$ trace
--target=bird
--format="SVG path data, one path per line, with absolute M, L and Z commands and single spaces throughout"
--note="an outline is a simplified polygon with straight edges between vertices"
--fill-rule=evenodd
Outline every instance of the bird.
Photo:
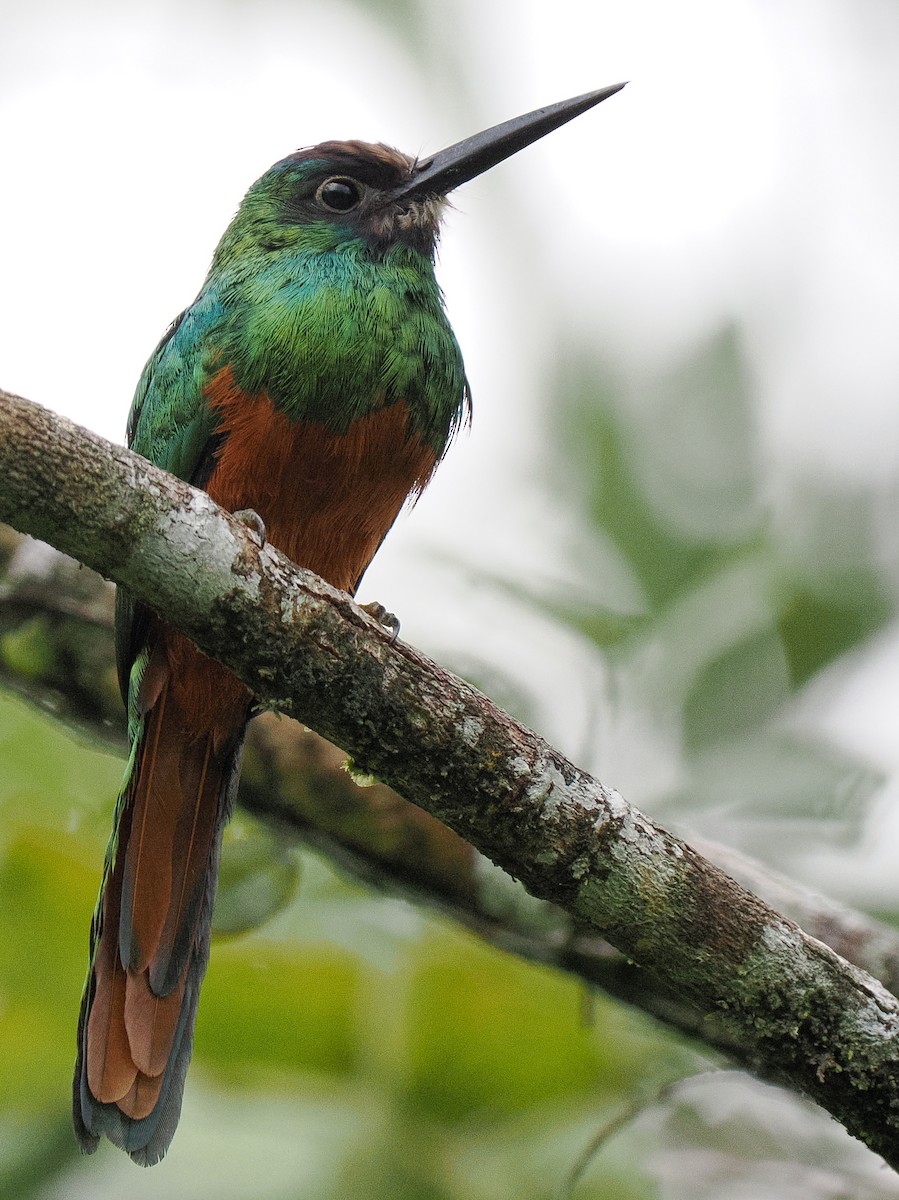
M 171 324 L 143 369 L 128 418 L 129 447 L 248 521 L 271 546 L 351 595 L 405 503 L 420 496 L 470 410 L 470 393 L 462 358 L 435 275 L 436 246 L 449 192 L 621 90 L 618 84 L 526 113 L 419 160 L 381 143 L 330 141 L 298 150 L 276 163 L 250 187 L 220 241 L 198 296 Z M 116 650 L 131 745 L 90 932 L 90 959 L 79 1019 L 73 1091 L 73 1125 L 82 1151 L 92 1153 L 103 1135 L 143 1166 L 165 1156 L 179 1119 L 201 984 L 207 968 L 222 832 L 233 807 L 245 729 L 254 712 L 253 697 L 241 681 L 122 588 L 116 599 Z

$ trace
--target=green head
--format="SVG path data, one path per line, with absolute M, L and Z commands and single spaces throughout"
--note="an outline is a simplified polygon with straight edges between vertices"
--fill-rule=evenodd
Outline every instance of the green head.
M 290 418 L 322 421 L 338 431 L 372 410 L 402 398 L 409 407 L 411 424 L 433 445 L 438 459 L 468 408 L 468 392 L 461 355 L 445 313 L 432 262 L 447 193 L 620 89 L 620 84 L 513 119 L 424 159 L 415 159 L 385 145 L 336 140 L 298 151 L 271 167 L 249 190 L 217 250 L 201 297 L 217 361 L 230 363 L 239 386 L 252 396 L 265 391 Z
M 416 159 L 384 145 L 353 141 L 333 141 L 302 149 L 275 164 L 251 188 L 217 252 L 213 268 L 227 262 L 235 252 L 270 251 L 291 248 L 327 252 L 352 243 L 362 244 L 373 258 L 381 257 L 395 242 L 406 245 L 432 259 L 447 193 L 622 89 L 622 83 L 539 109 L 491 128 L 424 159 Z

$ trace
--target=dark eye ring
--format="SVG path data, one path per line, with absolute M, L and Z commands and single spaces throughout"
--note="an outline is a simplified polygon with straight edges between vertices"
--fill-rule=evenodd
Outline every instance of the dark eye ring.
M 355 180 L 345 177 L 333 177 L 324 181 L 316 191 L 316 199 L 320 206 L 334 212 L 345 213 L 357 207 L 362 198 L 362 188 Z

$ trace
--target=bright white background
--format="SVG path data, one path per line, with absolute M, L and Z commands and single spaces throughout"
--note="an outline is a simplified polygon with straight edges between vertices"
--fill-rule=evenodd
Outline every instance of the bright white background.
M 213 247 L 248 183 L 285 151 L 327 137 L 360 136 L 426 152 L 513 113 L 625 77 L 628 91 L 460 193 L 445 241 L 443 278 L 474 376 L 482 441 L 515 422 L 515 394 L 527 386 L 527 342 L 508 351 L 509 325 L 535 322 L 529 288 L 546 289 L 626 363 L 635 350 L 669 354 L 728 307 L 750 321 L 770 360 L 763 383 L 776 434 L 790 433 L 792 412 L 815 403 L 824 418 L 809 450 L 852 470 L 879 445 L 881 464 L 892 464 L 899 407 L 891 402 L 899 366 L 895 319 L 899 310 L 899 169 L 892 146 L 899 103 L 899 12 L 887 0 L 794 2 L 583 3 L 575 0 L 469 3 L 467 24 L 440 3 L 408 6 L 428 41 L 417 68 L 398 49 L 380 7 L 294 3 L 68 4 L 42 0 L 1 13 L 0 149 L 4 181 L 0 238 L 4 382 L 113 436 L 120 431 L 135 377 L 165 322 L 196 292 Z

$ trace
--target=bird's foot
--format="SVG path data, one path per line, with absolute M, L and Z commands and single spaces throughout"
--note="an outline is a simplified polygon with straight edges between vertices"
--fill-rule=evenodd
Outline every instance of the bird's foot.
M 390 633 L 390 643 L 393 644 L 397 639 L 400 629 L 400 622 L 396 615 L 389 611 L 379 602 L 373 601 L 359 607 Z
M 232 515 L 247 528 L 250 535 L 260 548 L 264 548 L 266 544 L 266 529 L 263 520 L 255 510 L 249 508 L 236 511 Z

